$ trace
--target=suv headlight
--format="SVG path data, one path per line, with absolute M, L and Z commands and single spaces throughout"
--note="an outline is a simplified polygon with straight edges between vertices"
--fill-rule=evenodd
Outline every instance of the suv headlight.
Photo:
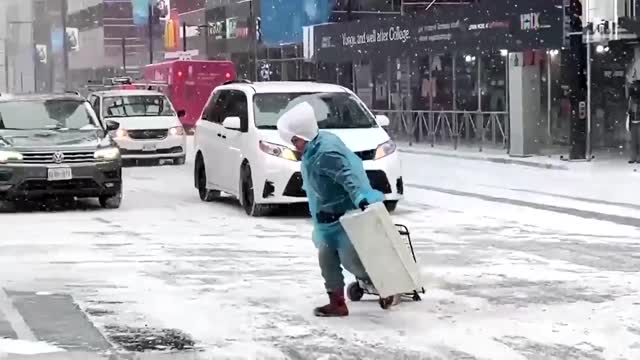
M 5 163 L 13 161 L 22 161 L 23 157 L 21 153 L 13 151 L 6 151 L 0 150 L 0 163 Z
M 395 143 L 391 140 L 379 145 L 376 150 L 375 157 L 374 159 L 377 160 L 385 157 L 395 152 L 397 147 Z
M 117 159 L 120 155 L 120 152 L 118 148 L 112 147 L 111 148 L 107 148 L 98 150 L 94 152 L 94 158 L 98 160 L 113 160 Z
M 259 141 L 259 146 L 262 151 L 270 155 L 282 158 L 287 160 L 294 161 L 299 161 L 299 157 L 295 152 L 287 147 L 263 141 Z
M 181 126 L 176 126 L 178 127 L 173 127 L 169 129 L 169 135 L 171 136 L 175 136 L 184 135 L 185 133 L 184 128 Z
M 125 138 L 128 136 L 128 133 L 126 129 L 118 129 L 114 131 L 111 131 L 110 133 L 111 137 L 115 139 L 120 138 L 120 139 Z

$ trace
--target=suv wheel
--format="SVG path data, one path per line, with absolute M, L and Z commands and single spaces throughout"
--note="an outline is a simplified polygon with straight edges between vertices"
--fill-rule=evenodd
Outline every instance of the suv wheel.
M 118 192 L 116 195 L 104 196 L 100 196 L 99 198 L 99 202 L 102 208 L 112 209 L 116 209 L 120 207 L 121 206 L 122 198 L 122 192 Z
M 240 199 L 242 206 L 247 214 L 254 217 L 266 216 L 270 209 L 268 205 L 255 204 L 255 193 L 252 178 L 251 169 L 249 165 L 245 164 L 242 169 L 241 174 L 241 194 Z
M 220 196 L 220 192 L 216 190 L 210 190 L 206 188 L 207 181 L 205 168 L 204 163 L 201 156 L 198 156 L 196 160 L 194 175 L 196 187 L 198 191 L 200 199 L 205 202 L 210 202 L 214 200 Z

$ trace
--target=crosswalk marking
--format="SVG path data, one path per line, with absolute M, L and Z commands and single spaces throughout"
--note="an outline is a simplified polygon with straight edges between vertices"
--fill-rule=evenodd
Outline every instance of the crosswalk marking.
M 25 321 L 21 315 L 16 309 L 13 304 L 11 300 L 7 295 L 4 289 L 0 287 L 0 312 L 3 313 L 6 319 L 9 323 L 13 330 L 16 334 L 18 339 L 32 341 L 36 341 L 36 337 Z

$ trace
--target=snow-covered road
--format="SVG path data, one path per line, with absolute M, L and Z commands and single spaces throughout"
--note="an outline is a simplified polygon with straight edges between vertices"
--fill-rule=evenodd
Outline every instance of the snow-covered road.
M 125 169 L 125 199 L 122 209 L 106 212 L 87 202 L 55 212 L 0 213 L 0 337 L 44 341 L 68 350 L 109 351 L 127 328 L 176 329 L 192 337 L 203 358 L 249 359 L 640 359 L 640 178 L 629 172 L 596 173 L 549 170 L 423 155 L 403 154 L 407 199 L 393 216 L 408 226 L 429 288 L 421 303 L 405 303 L 389 311 L 382 311 L 374 300 L 350 304 L 351 316 L 345 319 L 317 319 L 310 310 L 326 301 L 307 218 L 286 213 L 267 218 L 248 218 L 234 201 L 201 203 L 192 184 L 192 165 L 133 168 Z

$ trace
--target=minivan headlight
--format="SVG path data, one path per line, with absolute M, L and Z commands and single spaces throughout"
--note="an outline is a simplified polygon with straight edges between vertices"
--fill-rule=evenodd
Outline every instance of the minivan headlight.
M 262 151 L 270 155 L 279 157 L 288 160 L 293 161 L 297 161 L 300 159 L 295 152 L 289 148 L 284 146 L 271 143 L 263 141 L 259 141 L 259 146 Z
M 12 161 L 21 161 L 23 160 L 23 156 L 21 153 L 13 151 L 8 151 L 0 150 L 0 163 L 6 163 Z
M 120 152 L 118 148 L 112 147 L 111 148 L 107 148 L 98 150 L 94 152 L 94 158 L 98 160 L 113 160 L 117 159 L 120 155 Z
M 179 126 L 175 127 L 169 128 L 169 134 L 170 136 L 174 136 L 185 135 L 185 132 L 183 127 L 182 126 Z
M 376 150 L 375 156 L 374 160 L 378 160 L 387 156 L 395 152 L 397 147 L 395 143 L 391 140 L 379 145 Z

